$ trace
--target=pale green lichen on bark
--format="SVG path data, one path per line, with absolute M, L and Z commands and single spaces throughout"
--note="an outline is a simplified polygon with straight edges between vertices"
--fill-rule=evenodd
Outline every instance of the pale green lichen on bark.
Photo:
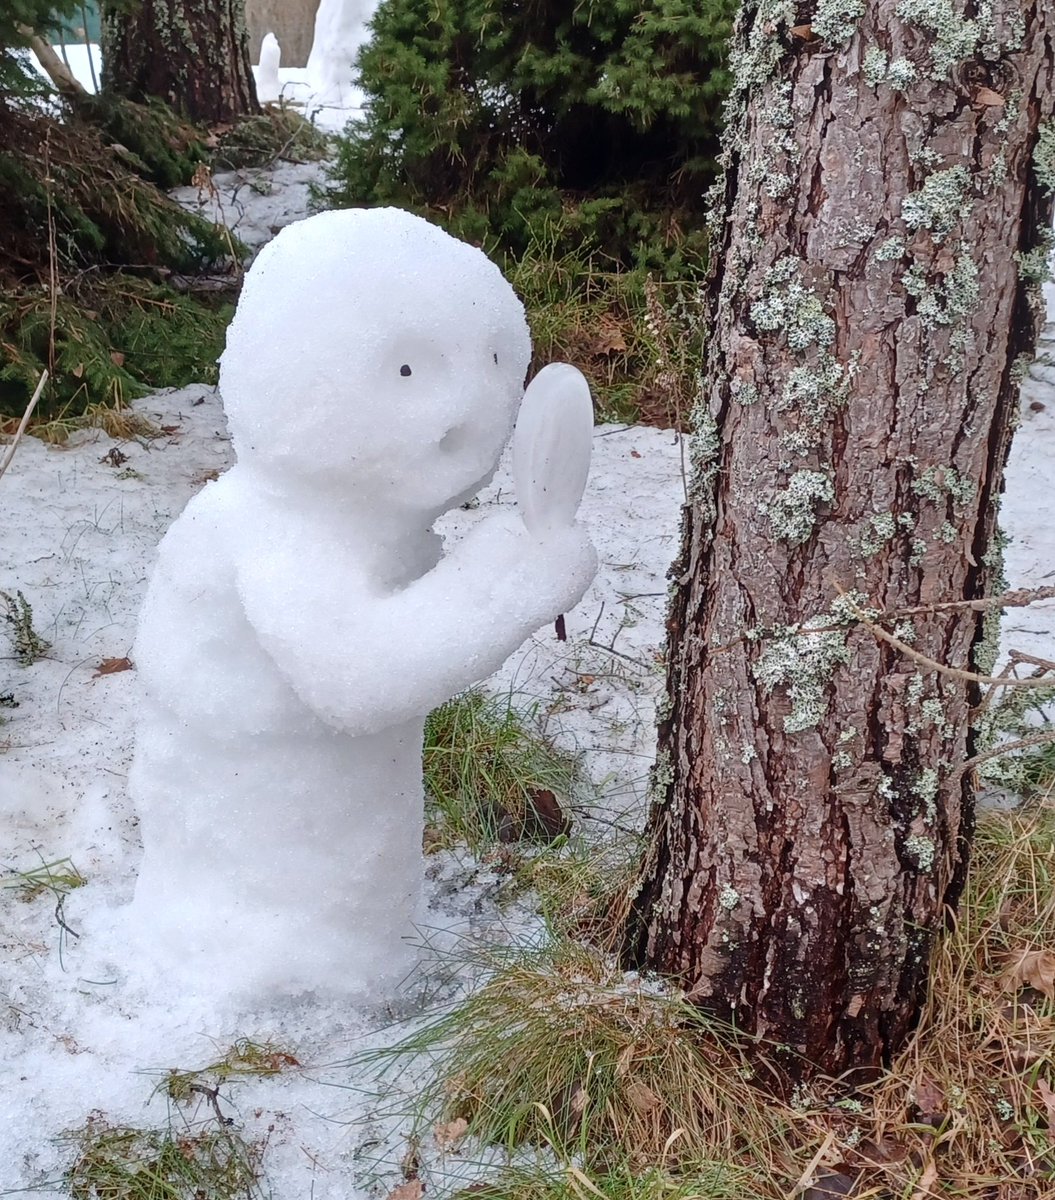
M 798 425 L 780 435 L 780 447 L 792 454 L 806 456 L 820 446 L 836 412 L 848 403 L 850 371 L 843 367 L 827 349 L 818 349 L 813 363 L 796 366 L 789 372 L 776 406 L 777 412 L 793 412 L 798 418 Z
M 967 214 L 970 206 L 965 203 L 971 180 L 967 170 L 962 164 L 947 169 L 934 172 L 924 182 L 922 188 L 907 195 L 902 202 L 901 216 L 910 229 L 927 229 L 936 241 L 941 242 Z
M 923 802 L 925 819 L 929 822 L 934 822 L 937 812 L 936 803 L 939 787 L 939 774 L 936 768 L 926 768 L 921 771 L 912 788 L 914 794 Z
M 863 531 L 857 536 L 850 539 L 853 552 L 864 558 L 872 557 L 881 551 L 899 532 L 898 524 L 894 514 L 890 512 L 881 512 L 869 517 Z
M 992 676 L 999 654 L 1002 610 L 994 606 L 984 610 L 982 621 L 982 636 L 975 644 L 971 654 L 974 667 L 981 675 Z M 990 595 L 999 594 L 1007 590 L 1008 585 L 1005 569 L 1005 550 L 1011 538 L 997 525 L 991 541 L 981 560 L 989 572 L 987 591 Z
M 1055 247 L 1055 236 L 1052 231 L 1046 229 L 1041 236 L 1039 243 L 1027 251 L 1019 251 L 1014 254 L 1020 280 L 1029 287 L 1038 288 L 1052 279 L 1052 252 Z
M 930 283 L 925 267 L 916 262 L 902 275 L 902 284 L 908 294 L 916 300 L 917 313 L 925 329 L 930 330 L 940 326 L 964 329 L 967 317 L 977 308 L 980 297 L 979 274 L 977 265 L 969 253 L 961 252 L 954 259 L 952 270 L 936 283 Z
M 880 262 L 897 261 L 904 257 L 907 249 L 905 239 L 897 234 L 886 239 L 874 252 L 874 259 Z
M 1055 116 L 1039 125 L 1036 145 L 1033 154 L 1033 171 L 1043 192 L 1048 195 L 1055 193 Z
M 804 351 L 812 345 L 828 348 L 835 340 L 835 322 L 825 311 L 820 299 L 812 289 L 801 283 L 798 277 L 807 264 L 789 255 L 775 263 L 766 273 L 763 283 L 763 295 L 751 305 L 750 316 L 757 329 L 764 332 L 783 332 L 791 351 Z
M 803 625 L 777 627 L 764 634 L 767 642 L 752 669 L 756 682 L 768 693 L 779 687 L 785 690 L 791 703 L 791 709 L 784 719 L 784 730 L 788 733 L 801 732 L 818 727 L 828 711 L 827 691 L 837 667 L 849 661 L 845 629 L 831 626 L 850 626 L 856 622 L 855 613 L 865 605 L 867 599 L 863 594 L 854 592 L 833 602 L 829 612 L 819 614 Z
M 695 503 L 704 505 L 713 516 L 713 491 L 718 472 L 718 460 L 720 445 L 718 426 L 705 401 L 701 398 L 694 406 L 690 415 L 690 436 L 688 440 L 689 472 L 689 499 Z
M 811 21 L 812 32 L 830 45 L 839 46 L 849 41 L 857 30 L 866 7 L 862 0 L 821 0 L 817 5 Z
M 913 835 L 905 840 L 905 850 L 914 860 L 921 871 L 928 872 L 933 868 L 936 858 L 936 850 L 934 842 L 929 838 L 918 835 Z
M 932 68 L 931 78 L 943 79 L 953 67 L 974 55 L 983 41 L 992 34 L 992 11 L 984 2 L 978 6 L 979 18 L 968 18 L 956 10 L 951 0 L 900 0 L 895 11 L 901 19 L 922 29 L 931 35 L 930 51 Z
M 862 60 L 862 74 L 869 85 L 873 87 L 877 86 L 885 79 L 889 62 L 888 55 L 879 46 L 871 46 L 866 51 Z
M 886 82 L 894 91 L 904 91 L 918 79 L 918 73 L 914 64 L 908 59 L 904 57 L 898 57 L 891 60 L 886 75 Z
M 792 474 L 785 488 L 776 492 L 770 499 L 759 501 L 759 510 L 769 518 L 773 534 L 776 538 L 795 546 L 807 541 L 812 534 L 817 522 L 817 510 L 821 505 L 833 502 L 835 495 L 834 484 L 829 476 L 823 472 L 803 469 Z
M 862 61 L 862 74 L 869 86 L 878 87 L 884 83 L 895 91 L 904 91 L 918 79 L 918 73 L 914 64 L 905 57 L 888 58 L 887 53 L 877 46 L 872 46 L 866 51 Z
M 944 503 L 947 497 L 952 501 L 954 511 L 961 513 L 967 510 L 975 498 L 976 492 L 975 483 L 950 466 L 941 467 L 931 466 L 926 468 L 912 480 L 911 489 L 917 496 L 935 503 Z

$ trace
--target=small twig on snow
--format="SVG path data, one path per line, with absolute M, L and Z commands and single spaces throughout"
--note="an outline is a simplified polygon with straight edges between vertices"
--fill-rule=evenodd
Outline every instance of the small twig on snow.
M 44 369 L 40 377 L 18 427 L 3 459 L 0 463 L 0 478 L 5 473 L 13 458 L 18 444 L 27 426 L 48 378 L 48 370 Z

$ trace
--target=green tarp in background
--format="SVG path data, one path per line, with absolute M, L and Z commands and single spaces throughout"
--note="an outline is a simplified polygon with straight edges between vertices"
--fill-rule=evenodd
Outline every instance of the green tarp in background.
M 53 41 L 58 42 L 61 38 L 67 42 L 83 42 L 84 38 L 83 30 L 87 32 L 88 38 L 92 43 L 99 43 L 100 27 L 97 0 L 87 0 L 81 7 L 82 11 L 70 18 L 63 24 L 53 27 L 50 32 Z

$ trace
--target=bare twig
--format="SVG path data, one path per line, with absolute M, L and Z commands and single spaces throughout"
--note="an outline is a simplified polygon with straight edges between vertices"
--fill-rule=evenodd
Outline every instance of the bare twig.
M 949 776 L 947 782 L 953 783 L 981 762 L 1033 747 L 1055 742 L 1055 728 L 1027 736 L 1023 738 L 1001 744 L 971 757 L 957 767 Z
M 40 377 L 18 427 L 3 459 L 0 463 L 0 478 L 5 473 L 13 458 L 18 444 L 27 426 L 48 378 L 48 372 L 45 368 Z
M 1055 681 L 1045 678 L 1020 679 L 1003 676 L 986 676 L 964 669 L 950 666 L 919 652 L 900 639 L 884 630 L 862 612 L 860 608 L 850 600 L 846 593 L 840 590 L 840 594 L 846 599 L 854 618 L 878 639 L 892 646 L 911 659 L 946 676 L 981 685 L 993 687 L 1050 687 Z
M 1055 672 L 1055 661 L 1037 657 L 1017 650 L 1008 651 L 1011 664 L 1016 664 L 1020 663 L 1034 666 L 1042 670 Z
M 914 615 L 931 614 L 965 609 L 977 611 L 985 611 L 992 608 L 1026 607 L 1034 603 L 1055 598 L 1055 586 L 1016 589 L 994 596 L 970 600 L 942 602 L 888 610 L 878 613 L 876 620 L 898 619 Z

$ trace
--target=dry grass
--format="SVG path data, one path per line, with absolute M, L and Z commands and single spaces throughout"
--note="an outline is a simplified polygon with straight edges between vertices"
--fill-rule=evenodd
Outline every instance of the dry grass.
M 539 952 L 512 952 L 506 961 L 493 961 L 491 979 L 448 1014 L 379 1057 L 382 1062 L 429 1054 L 433 1084 L 422 1093 L 424 1108 L 448 1121 L 464 1119 L 470 1135 L 511 1149 L 523 1143 L 551 1147 L 558 1157 L 603 1174 L 622 1161 L 634 1175 L 650 1168 L 689 1162 L 721 1162 L 761 1196 L 794 1174 L 797 1113 L 783 1105 L 759 1103 L 750 1068 L 733 1043 L 676 994 L 615 970 L 602 953 L 559 939 Z
M 75 414 L 64 412 L 50 420 L 37 423 L 31 426 L 31 433 L 44 442 L 55 445 L 64 445 L 75 432 L 87 429 L 100 429 L 109 437 L 120 440 L 149 439 L 164 436 L 159 428 L 145 416 L 128 407 L 121 400 L 113 403 L 90 403 L 81 413 Z
M 598 420 L 649 424 L 686 429 L 702 367 L 705 324 L 698 284 L 658 282 L 641 271 L 620 271 L 600 255 L 583 249 L 558 253 L 559 231 L 551 231 L 551 237 L 536 240 L 523 255 L 506 263 L 507 277 L 525 304 L 533 338 L 535 367 L 557 360 L 575 364 L 589 380 Z
M 991 813 L 979 824 L 971 876 L 957 922 L 936 948 L 928 999 L 915 1037 L 888 1072 L 870 1086 L 851 1091 L 837 1081 L 822 1081 L 782 1102 L 767 1091 L 766 1060 L 743 1054 L 730 1032 L 714 1025 L 674 993 L 618 971 L 604 953 L 559 936 L 543 950 L 515 951 L 476 965 L 489 971 L 486 982 L 444 1016 L 382 1057 L 389 1067 L 407 1056 L 431 1055 L 430 1078 L 421 1098 L 429 1119 L 464 1120 L 470 1135 L 511 1148 L 527 1144 L 545 1148 L 536 1166 L 521 1164 L 497 1177 L 484 1194 L 514 1200 L 630 1200 L 661 1195 L 776 1200 L 846 1196 L 867 1200 L 1051 1200 L 1055 1195 L 1055 804 L 1048 802 L 1013 813 Z M 582 867 L 558 868 L 558 877 L 575 881 Z
M 885 1172 L 904 1188 L 915 1174 L 937 1195 L 1006 1200 L 1055 1196 L 1055 806 L 1050 801 L 1015 813 L 993 813 L 979 824 L 968 888 L 954 930 L 940 942 L 935 954 L 927 1006 L 913 1042 L 872 1092 L 877 1135 L 909 1151 L 908 1164 L 891 1164 Z
M 65 1176 L 65 1185 L 73 1200 L 235 1200 L 255 1200 L 263 1195 L 258 1182 L 262 1147 L 247 1143 L 236 1130 L 218 1120 L 177 1129 L 143 1129 L 112 1125 L 95 1113 L 82 1129 L 68 1133 L 65 1138 L 74 1148 L 74 1160 Z

